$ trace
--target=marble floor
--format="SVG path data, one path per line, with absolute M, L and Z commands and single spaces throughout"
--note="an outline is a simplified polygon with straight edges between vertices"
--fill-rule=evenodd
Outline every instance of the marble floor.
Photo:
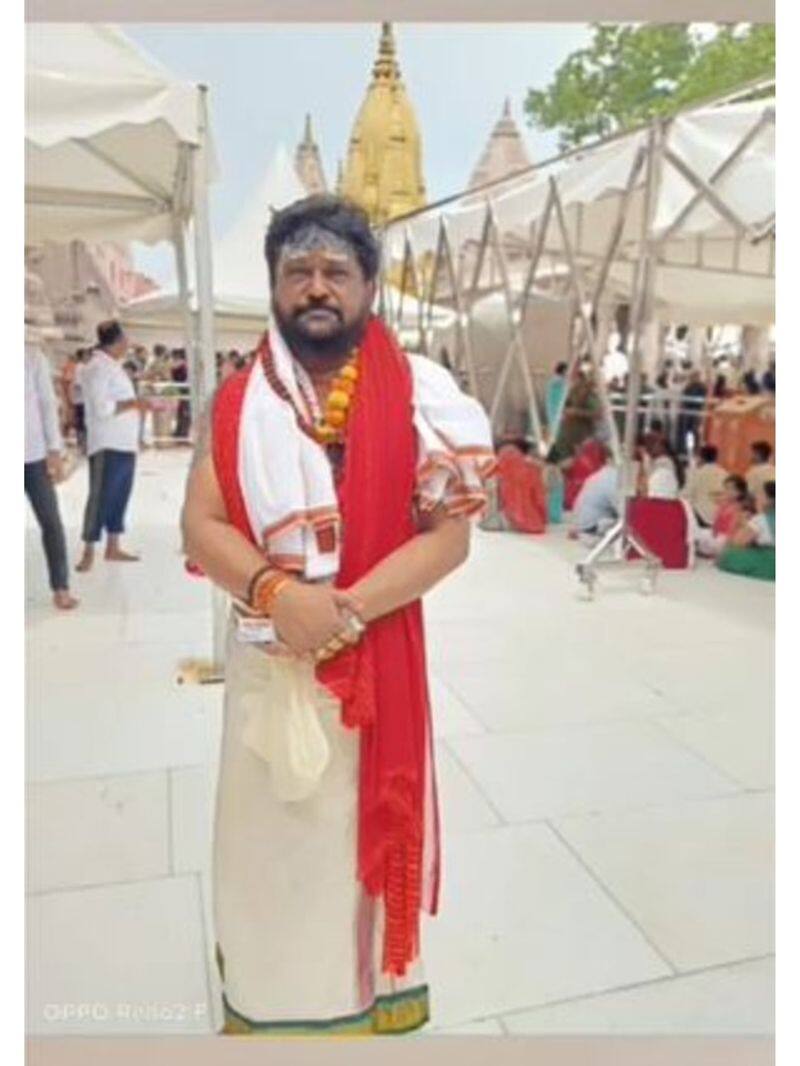
M 442 913 L 425 924 L 425 954 L 433 1001 L 433 1033 L 614 1033 L 764 1034 L 773 1028 L 773 586 L 702 569 L 662 575 L 656 595 L 645 598 L 625 573 L 605 574 L 594 603 L 579 599 L 572 565 L 584 552 L 558 529 L 540 538 L 477 531 L 469 563 L 428 597 L 426 609 L 444 835 Z M 143 553 L 141 564 L 103 564 L 74 582 L 82 606 L 66 617 L 50 608 L 37 529 L 29 513 L 26 544 L 28 1032 L 39 1034 L 202 1033 L 219 1027 L 219 1007 L 209 903 L 209 827 L 221 722 L 221 688 L 177 684 L 177 663 L 211 652 L 210 590 L 183 572 L 177 523 L 188 452 L 145 452 L 139 465 L 129 542 Z M 88 476 L 80 466 L 59 493 L 74 557 Z

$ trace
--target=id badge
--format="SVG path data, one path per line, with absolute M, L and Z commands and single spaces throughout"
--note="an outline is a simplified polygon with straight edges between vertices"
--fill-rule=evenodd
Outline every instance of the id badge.
M 269 644 L 277 642 L 273 624 L 268 618 L 239 616 L 236 623 L 236 638 L 239 642 L 247 644 Z

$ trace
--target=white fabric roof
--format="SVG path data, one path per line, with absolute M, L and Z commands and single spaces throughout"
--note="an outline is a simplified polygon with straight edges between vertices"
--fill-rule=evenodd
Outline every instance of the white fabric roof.
M 541 218 L 546 206 L 551 177 L 556 179 L 571 241 L 586 281 L 597 272 L 617 218 L 619 204 L 637 154 L 647 146 L 647 131 L 638 131 L 529 172 L 478 194 L 468 193 L 453 202 L 392 223 L 386 229 L 386 253 L 391 260 L 402 261 L 406 233 L 411 239 L 414 256 L 435 251 L 441 219 L 445 218 L 455 250 L 467 240 L 480 241 L 487 199 L 491 199 L 500 231 L 529 241 L 531 225 Z M 692 322 L 739 322 L 770 323 L 774 318 L 774 272 L 772 240 L 737 239 L 732 224 L 705 200 L 688 217 L 682 228 L 663 243 L 663 264 L 656 273 L 656 301 L 661 318 Z M 669 124 L 665 144 L 706 183 L 760 122 L 760 128 L 744 152 L 712 188 L 750 231 L 768 228 L 775 216 L 773 99 L 704 108 L 678 116 Z M 619 252 L 611 272 L 611 287 L 619 294 L 630 295 L 643 207 L 643 169 L 632 196 Z M 697 190 L 669 159 L 664 164 L 654 223 L 654 237 L 663 236 Z M 548 229 L 542 270 L 551 274 L 554 262 L 564 262 L 562 241 L 553 215 Z
M 262 329 L 267 318 L 269 303 L 269 290 L 267 268 L 264 252 L 264 239 L 270 215 L 270 208 L 279 209 L 307 195 L 285 146 L 281 144 L 277 149 L 264 179 L 246 201 L 234 223 L 222 239 L 213 248 L 214 274 L 214 316 L 251 320 Z M 122 317 L 128 322 L 176 321 L 180 312 L 177 283 L 174 279 L 158 293 L 142 297 L 128 304 Z M 194 289 L 192 266 L 190 262 L 190 290 Z M 192 306 L 196 302 L 192 292 Z
M 179 81 L 155 61 L 143 55 L 118 29 L 100 24 L 33 24 L 26 26 L 26 237 L 28 241 L 84 239 L 137 239 L 149 244 L 172 236 L 173 216 L 187 219 L 192 211 L 193 183 L 189 146 L 198 144 L 199 87 Z

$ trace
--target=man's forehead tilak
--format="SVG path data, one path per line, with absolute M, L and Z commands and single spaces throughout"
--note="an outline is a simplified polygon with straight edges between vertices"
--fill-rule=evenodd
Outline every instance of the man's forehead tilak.
M 345 239 L 314 223 L 310 223 L 306 226 L 302 227 L 281 247 L 278 261 L 280 267 L 293 260 L 304 258 L 314 252 L 321 252 L 334 261 L 343 262 L 353 262 L 356 258 L 353 248 Z

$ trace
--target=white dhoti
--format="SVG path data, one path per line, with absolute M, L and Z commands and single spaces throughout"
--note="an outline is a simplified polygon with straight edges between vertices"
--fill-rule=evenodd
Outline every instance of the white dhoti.
M 224 725 L 213 844 L 213 903 L 218 958 L 224 989 L 225 1033 L 276 1032 L 397 1032 L 416 1028 L 428 1019 L 428 996 L 419 960 L 402 979 L 382 974 L 383 904 L 366 896 L 356 876 L 359 734 L 341 725 L 339 704 L 317 684 L 314 713 L 321 730 L 318 738 L 327 749 L 327 765 L 309 796 L 289 801 L 276 797 L 276 778 L 282 779 L 278 791 L 286 794 L 286 751 L 263 751 L 263 740 L 274 726 L 271 743 L 280 748 L 280 732 L 293 726 L 283 707 L 270 706 L 271 697 L 286 691 L 287 672 L 309 670 L 289 660 L 272 658 L 256 647 L 230 638 L 228 644 Z M 308 753 L 300 744 L 301 760 Z

